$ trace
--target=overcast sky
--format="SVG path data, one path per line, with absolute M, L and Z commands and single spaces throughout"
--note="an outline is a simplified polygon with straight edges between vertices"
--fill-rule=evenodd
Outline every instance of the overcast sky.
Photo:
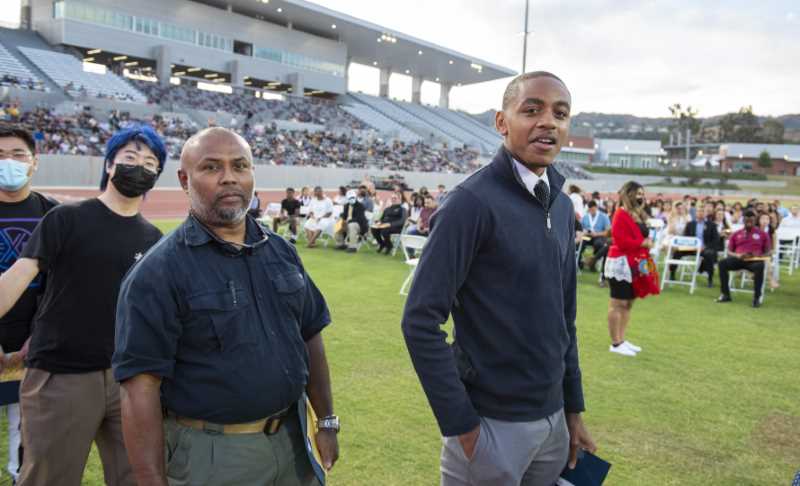
M 531 0 L 528 70 L 550 70 L 566 81 L 573 96 L 574 112 L 593 111 L 651 116 L 670 116 L 666 106 L 676 102 L 697 107 L 703 117 L 734 111 L 743 105 L 752 104 L 756 114 L 775 115 L 800 112 L 800 0 Z M 521 70 L 524 0 L 316 0 L 318 4 L 512 69 Z M 451 107 L 477 112 L 498 107 L 507 79 L 451 89 Z M 378 93 L 378 71 L 370 67 L 354 65 L 350 73 L 350 89 Z M 394 74 L 389 95 L 410 100 L 411 79 Z M 423 84 L 423 102 L 438 102 L 438 86 L 432 82 Z M 14 9 L 19 0 L 0 0 L 0 20 Z

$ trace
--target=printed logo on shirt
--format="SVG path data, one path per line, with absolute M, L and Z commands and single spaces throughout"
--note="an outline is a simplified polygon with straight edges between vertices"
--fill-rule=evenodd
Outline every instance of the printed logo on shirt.
M 751 237 L 756 240 L 760 239 L 760 235 L 756 233 Z
M 33 230 L 40 220 L 40 218 L 12 218 L 10 219 L 0 219 L 0 273 L 5 272 L 15 263 L 32 234 Z M 41 284 L 41 275 L 38 275 L 31 283 L 28 288 L 38 288 Z

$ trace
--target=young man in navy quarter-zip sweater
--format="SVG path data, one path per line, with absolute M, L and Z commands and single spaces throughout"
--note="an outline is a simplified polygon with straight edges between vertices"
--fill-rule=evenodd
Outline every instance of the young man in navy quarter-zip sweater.
M 575 328 L 576 282 L 573 203 L 561 190 L 565 180 L 551 165 L 568 136 L 571 97 L 563 81 L 546 71 L 520 75 L 509 83 L 503 99 L 503 110 L 496 114 L 496 128 L 505 139 L 492 162 L 453 188 L 431 220 L 432 229 L 405 307 L 402 326 L 410 355 L 444 438 L 441 460 L 441 485 L 553 485 L 567 462 L 574 467 L 578 448 L 596 450 L 581 418 L 584 407 Z M 453 345 L 448 345 L 441 327 L 452 313 L 455 326 Z

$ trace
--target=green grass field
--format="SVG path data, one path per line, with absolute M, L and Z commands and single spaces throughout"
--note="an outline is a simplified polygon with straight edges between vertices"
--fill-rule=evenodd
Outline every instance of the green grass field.
M 763 308 L 751 309 L 749 296 L 735 293 L 732 305 L 713 304 L 719 289 L 699 288 L 691 297 L 686 287 L 669 289 L 660 296 L 635 303 L 629 338 L 645 349 L 636 359 L 609 354 L 606 324 L 607 289 L 597 287 L 597 274 L 583 273 L 579 280 L 578 332 L 587 408 L 585 419 L 598 447 L 598 454 L 613 463 L 608 485 L 788 485 L 800 465 L 800 277 L 783 275 L 781 288 L 767 295 Z M 397 292 L 408 271 L 400 256 L 393 258 L 365 250 L 353 256 L 327 249 L 299 249 L 307 269 L 328 300 L 334 322 L 324 333 L 332 373 L 336 411 L 342 417 L 341 456 L 329 480 L 334 485 L 438 485 L 439 432 L 405 350 L 399 326 L 404 300 Z M 94 453 L 83 484 L 102 485 L 102 470 Z M 4 439 L 0 444 L 0 457 L 6 457 Z

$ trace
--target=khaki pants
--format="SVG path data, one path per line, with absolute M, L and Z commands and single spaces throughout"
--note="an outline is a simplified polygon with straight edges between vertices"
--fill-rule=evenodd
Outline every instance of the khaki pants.
M 346 231 L 347 244 L 348 248 L 354 249 L 358 249 L 358 240 L 360 233 L 360 225 L 355 222 L 351 222 L 347 224 Z M 345 231 L 341 231 L 336 233 L 335 237 L 337 245 L 345 245 Z
M 92 441 L 97 443 L 104 470 L 105 483 L 110 486 L 135 485 L 135 481 L 127 456 L 123 441 L 119 388 L 110 369 L 88 373 L 54 374 L 39 369 L 28 368 L 22 381 L 20 395 L 24 459 L 18 485 L 23 486 L 80 486 Z
M 277 433 L 268 436 L 261 432 L 249 434 L 231 434 L 227 435 L 194 429 L 179 424 L 171 417 L 164 418 L 166 469 L 169 486 L 260 486 L 265 485 L 288 486 L 318 486 L 319 482 L 314 475 L 305 447 L 305 442 L 296 412 L 287 416 Z

